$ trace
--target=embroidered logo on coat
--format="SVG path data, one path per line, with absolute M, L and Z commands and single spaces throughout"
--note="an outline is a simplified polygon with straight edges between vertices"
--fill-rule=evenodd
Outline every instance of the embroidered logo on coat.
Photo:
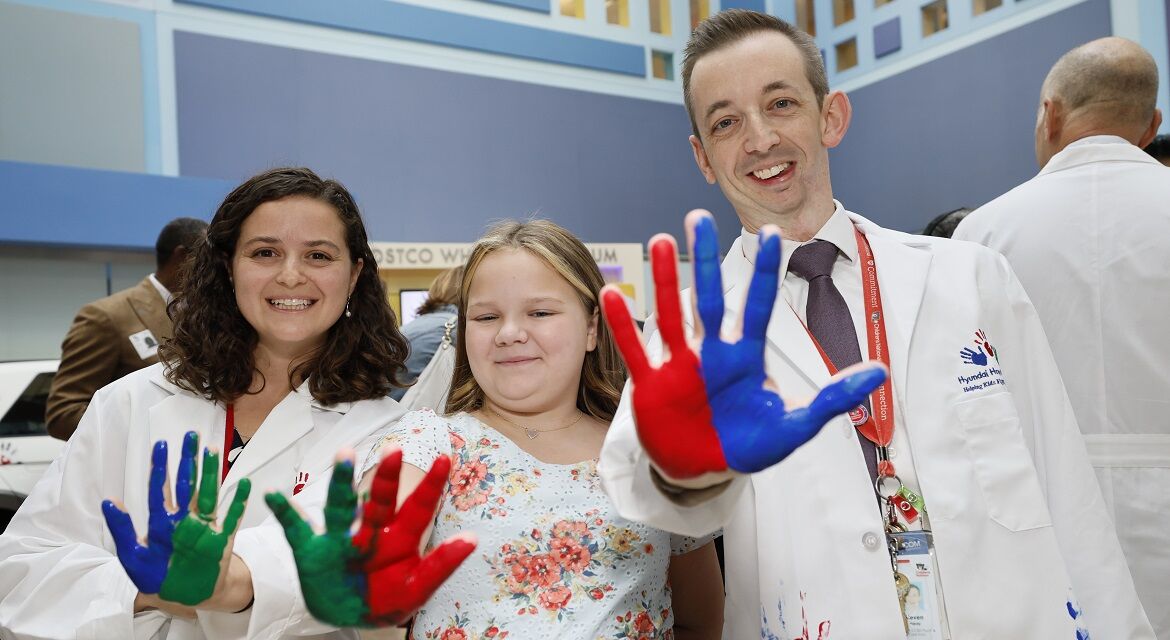
M 295 484 L 292 490 L 292 495 L 297 495 L 304 489 L 309 479 L 309 473 L 302 471 L 297 474 Z
M 998 351 L 990 342 L 983 330 L 975 330 L 974 349 L 969 345 L 962 348 L 959 352 L 961 364 L 978 367 L 982 370 L 970 374 L 964 373 L 956 376 L 965 394 L 983 389 L 1006 384 L 999 366 Z

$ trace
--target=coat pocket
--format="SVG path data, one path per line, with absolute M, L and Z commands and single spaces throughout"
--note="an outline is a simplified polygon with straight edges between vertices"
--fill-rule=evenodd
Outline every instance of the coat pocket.
M 1010 531 L 1023 531 L 1051 525 L 1051 518 L 1037 475 L 1033 459 L 1024 441 L 1019 425 L 1019 419 L 1010 392 L 1001 392 L 956 404 L 957 415 L 964 432 L 965 448 L 991 518 Z

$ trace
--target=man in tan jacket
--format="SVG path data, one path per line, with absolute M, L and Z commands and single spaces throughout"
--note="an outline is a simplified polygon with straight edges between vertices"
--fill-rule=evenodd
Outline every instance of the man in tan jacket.
M 189 247 L 204 234 L 208 223 L 194 218 L 176 218 L 163 228 L 156 243 L 156 271 L 134 286 L 86 305 L 78 313 L 63 342 L 61 360 L 46 404 L 46 421 L 49 434 L 67 441 L 76 428 L 94 393 L 100 388 L 124 375 L 158 362 L 157 352 L 160 343 L 172 336 L 172 323 L 166 311 L 172 292 L 178 290 L 180 267 L 186 258 Z

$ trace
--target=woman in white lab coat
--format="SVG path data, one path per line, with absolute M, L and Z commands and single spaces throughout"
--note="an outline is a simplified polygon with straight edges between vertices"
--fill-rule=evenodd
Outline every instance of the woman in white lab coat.
M 159 349 L 163 362 L 114 382 L 96 394 L 63 454 L 56 460 L 0 538 L 0 629 L 21 638 L 272 637 L 334 633 L 304 612 L 291 553 L 277 527 L 257 527 L 270 513 L 257 499 L 247 505 L 226 572 L 212 597 L 191 610 L 139 592 L 120 564 L 99 507 L 104 498 L 120 499 L 140 533 L 146 531 L 148 477 L 152 443 L 170 441 L 169 469 L 176 469 L 182 434 L 195 430 L 204 445 L 226 451 L 218 503 L 228 504 L 245 476 L 260 489 L 296 494 L 307 484 L 327 478 L 334 454 L 341 447 L 357 447 L 403 412 L 386 395 L 394 388 L 408 350 L 388 303 L 356 204 L 345 188 L 306 169 L 275 169 L 248 180 L 223 201 L 189 264 L 184 285 L 171 306 L 176 338 Z

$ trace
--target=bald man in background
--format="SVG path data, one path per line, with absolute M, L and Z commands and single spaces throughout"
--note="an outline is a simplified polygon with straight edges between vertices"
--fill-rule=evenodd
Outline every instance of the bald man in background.
M 1155 106 L 1159 74 L 1152 56 L 1134 42 L 1111 36 L 1082 45 L 1059 58 L 1042 85 L 1034 146 L 1041 171 L 1037 176 L 970 214 L 958 227 L 953 238 L 978 242 L 1004 253 L 1034 304 L 1060 369 L 1140 597 L 1159 638 L 1170 639 L 1170 349 L 1170 169 L 1141 150 L 1155 137 L 1163 117 Z

